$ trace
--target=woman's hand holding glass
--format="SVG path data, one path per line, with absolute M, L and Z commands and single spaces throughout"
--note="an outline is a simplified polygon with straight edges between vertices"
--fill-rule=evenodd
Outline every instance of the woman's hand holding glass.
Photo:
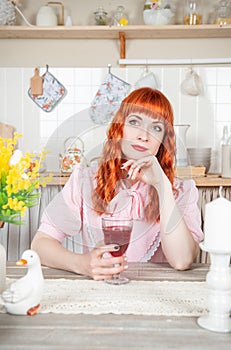
M 114 275 L 122 273 L 127 267 L 126 258 L 124 255 L 115 257 L 110 254 L 113 252 L 118 252 L 119 248 L 118 244 L 103 245 L 103 241 L 100 247 L 96 247 L 90 252 L 86 254 L 82 255 L 84 260 L 83 265 L 85 270 L 84 273 L 89 276 L 96 280 L 107 280 L 112 279 Z

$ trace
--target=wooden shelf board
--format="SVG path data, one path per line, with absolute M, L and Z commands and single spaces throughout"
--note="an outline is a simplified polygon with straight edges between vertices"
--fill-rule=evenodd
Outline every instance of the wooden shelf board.
M 125 27 L 93 26 L 79 26 L 65 27 L 61 26 L 53 27 L 44 27 L 12 26 L 0 26 L 0 39 L 118 39 L 120 32 L 126 33 L 125 34 L 126 39 L 150 39 L 179 38 L 231 38 L 231 25 L 220 27 L 217 25 L 197 25 L 193 26 L 183 25 L 149 26 L 143 25 L 130 25 Z

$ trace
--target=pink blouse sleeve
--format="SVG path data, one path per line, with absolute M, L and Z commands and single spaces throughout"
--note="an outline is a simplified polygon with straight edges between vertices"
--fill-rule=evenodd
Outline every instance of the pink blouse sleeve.
M 47 207 L 44 212 L 41 219 L 41 224 L 38 230 L 47 234 L 61 242 L 62 242 L 65 237 L 75 235 L 79 233 L 82 227 L 82 194 L 83 174 L 83 170 L 81 166 L 76 166 L 74 170 L 62 191 L 57 194 Z
M 182 188 L 180 185 L 179 194 L 176 201 L 181 212 L 184 218 L 185 222 L 187 226 L 191 232 L 194 238 L 198 243 L 203 240 L 204 235 L 201 228 L 201 216 L 200 211 L 198 205 L 198 190 L 193 180 L 187 180 L 182 182 Z

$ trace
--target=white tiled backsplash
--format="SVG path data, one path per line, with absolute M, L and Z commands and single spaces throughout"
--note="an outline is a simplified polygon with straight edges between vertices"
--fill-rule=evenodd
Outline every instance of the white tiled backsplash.
M 106 125 L 99 126 L 93 123 L 89 116 L 89 106 L 97 91 L 99 86 L 103 81 L 108 72 L 106 68 L 54 68 L 50 67 L 49 71 L 67 88 L 67 96 L 49 113 L 42 111 L 28 96 L 30 80 L 34 73 L 34 68 L 0 68 L 0 120 L 14 126 L 18 132 L 22 133 L 23 137 L 20 141 L 20 148 L 24 151 L 39 151 L 44 145 L 49 151 L 46 163 L 47 170 L 59 171 L 59 159 L 58 154 L 64 151 L 64 142 L 67 137 L 81 135 L 85 145 L 85 154 L 88 159 L 98 155 L 101 149 L 105 136 Z M 222 135 L 223 126 L 228 125 L 231 129 L 231 67 L 194 67 L 195 71 L 199 74 L 203 82 L 203 93 L 196 97 L 183 94 L 181 90 L 181 84 L 189 67 L 152 67 L 148 70 L 153 72 L 157 80 L 158 87 L 170 100 L 174 110 L 175 124 L 191 124 L 187 136 L 187 147 L 212 147 L 212 164 L 209 172 L 218 172 L 217 159 L 219 155 L 219 141 Z M 144 72 L 144 67 L 112 68 L 112 73 L 131 84 L 133 89 L 135 83 Z M 41 69 L 39 73 L 44 73 L 46 69 Z

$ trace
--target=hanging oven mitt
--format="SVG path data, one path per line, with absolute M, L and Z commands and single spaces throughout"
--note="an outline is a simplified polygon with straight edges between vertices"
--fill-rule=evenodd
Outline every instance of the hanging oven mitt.
M 51 112 L 59 102 L 63 99 L 67 92 L 65 88 L 48 70 L 48 66 L 46 67 L 46 71 L 41 77 L 43 81 L 42 86 L 42 94 L 32 93 L 34 92 L 33 81 L 33 77 L 31 80 L 31 84 L 32 84 L 28 92 L 29 97 L 44 111 L 47 112 Z M 37 75 L 37 67 L 35 71 Z
M 97 124 L 104 124 L 108 122 L 112 119 L 119 108 L 121 101 L 125 98 L 129 91 L 131 87 L 131 85 L 114 75 L 110 71 L 110 66 L 109 68 L 109 72 L 106 77 L 104 81 L 99 88 L 91 104 L 90 109 L 90 116 L 93 122 Z

